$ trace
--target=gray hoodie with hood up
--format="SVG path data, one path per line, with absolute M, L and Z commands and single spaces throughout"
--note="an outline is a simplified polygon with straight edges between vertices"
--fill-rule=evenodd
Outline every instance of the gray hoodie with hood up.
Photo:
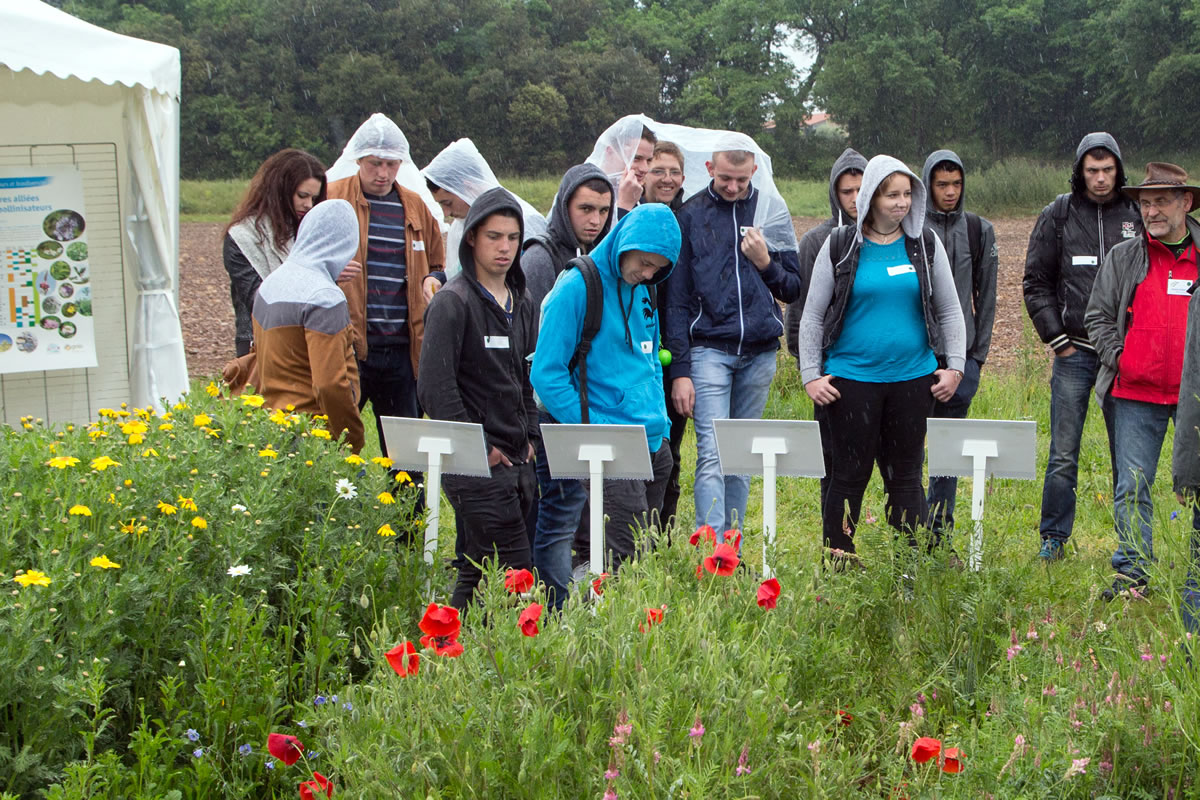
M 912 198 L 910 210 L 901 222 L 907 249 L 918 272 L 918 279 L 923 290 L 922 305 L 931 346 L 946 368 L 963 371 L 965 355 L 965 330 L 962 314 L 945 250 L 939 239 L 932 237 L 933 254 L 926 252 L 924 229 L 926 191 L 920 180 L 899 159 L 879 154 L 868 162 L 857 201 L 858 217 L 853 226 L 853 241 L 844 258 L 830 253 L 830 239 L 826 239 L 815 261 L 807 299 L 799 330 L 799 365 L 804 385 L 824 375 L 825 352 L 840 332 L 863 241 L 862 229 L 875 191 L 885 178 L 896 172 L 908 175 L 912 182 Z M 845 294 L 836 293 L 839 286 L 844 287 Z
M 787 305 L 784 318 L 787 349 L 794 358 L 798 356 L 797 346 L 798 330 L 811 278 L 813 265 L 820 249 L 834 228 L 855 222 L 842 209 L 837 196 L 837 184 L 842 175 L 851 170 L 863 172 L 868 164 L 867 159 L 852 148 L 846 148 L 833 164 L 830 175 L 829 194 L 831 216 L 806 233 L 799 242 L 798 251 L 799 271 L 801 279 L 801 291 L 799 299 Z
M 545 236 L 531 240 L 521 258 L 526 280 L 526 291 L 533 308 L 535 318 L 544 298 L 569 260 L 585 254 L 605 237 L 615 220 L 615 207 L 590 246 L 580 245 L 569 219 L 568 202 L 583 183 L 593 179 L 601 179 L 612 189 L 611 182 L 602 170 L 589 162 L 571 167 L 563 176 L 548 221 L 548 232 Z M 614 207 L 616 194 L 614 189 L 612 193 Z
M 928 189 L 932 184 L 934 167 L 945 162 L 953 163 L 963 175 L 963 188 L 954 209 L 948 212 L 939 211 L 931 205 L 926 212 L 926 225 L 938 235 L 946 249 L 965 321 L 967 358 L 972 359 L 981 365 L 985 362 L 990 348 L 996 305 L 998 258 L 994 229 L 988 220 L 980 218 L 980 264 L 973 263 L 965 205 L 965 168 L 955 152 L 943 149 L 929 154 L 923 169 L 923 181 Z

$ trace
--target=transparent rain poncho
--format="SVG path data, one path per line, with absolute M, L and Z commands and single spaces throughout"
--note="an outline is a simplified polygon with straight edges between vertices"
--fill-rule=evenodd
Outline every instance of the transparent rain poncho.
M 487 162 L 470 139 L 464 138 L 454 142 L 441 151 L 422 171 L 423 175 L 435 184 L 457 196 L 471 206 L 482 193 L 501 185 Z M 460 269 L 458 252 L 463 232 L 463 220 L 455 219 L 450 225 L 447 237 L 446 256 L 446 267 L 447 277 L 453 277 Z M 517 197 L 524 214 L 524 236 L 526 240 L 543 235 L 548 231 L 546 218 L 526 201 Z
M 411 160 L 408 141 L 398 126 L 384 114 L 377 112 L 369 117 L 356 131 L 347 143 L 341 155 L 326 173 L 327 180 L 331 182 L 357 174 L 359 159 L 368 156 L 401 161 L 396 180 L 402 186 L 419 194 L 443 230 L 446 226 L 441 208 L 430 193 L 420 172 Z
M 683 189 L 684 200 L 704 189 L 710 181 L 705 164 L 715 151 L 744 150 L 754 153 L 757 169 L 751 181 L 759 193 L 753 225 L 762 231 L 769 248 L 775 251 L 797 251 L 797 239 L 788 208 L 774 182 L 771 159 L 750 137 L 742 133 L 698 128 L 657 122 L 644 115 L 630 115 L 620 119 L 601 134 L 586 161 L 603 169 L 616 186 L 633 159 L 645 125 L 662 141 L 669 141 L 679 147 L 685 158 Z

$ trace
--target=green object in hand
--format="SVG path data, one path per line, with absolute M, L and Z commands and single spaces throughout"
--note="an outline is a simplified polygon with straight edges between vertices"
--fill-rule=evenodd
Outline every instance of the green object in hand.
M 664 348 L 659 350 L 659 360 L 662 366 L 669 366 L 672 362 L 672 355 L 670 351 Z

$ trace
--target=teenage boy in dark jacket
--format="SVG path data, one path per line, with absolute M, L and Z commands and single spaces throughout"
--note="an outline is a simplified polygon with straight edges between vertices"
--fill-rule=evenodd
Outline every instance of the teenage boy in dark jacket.
M 1196 238 L 1200 238 L 1200 224 L 1188 217 L 1200 188 L 1188 184 L 1187 172 L 1174 164 L 1148 163 L 1146 181 L 1123 191 L 1139 203 L 1146 234 L 1115 246 L 1107 256 L 1096 279 L 1084 320 L 1101 363 L 1096 386 L 1097 396 L 1108 397 L 1113 418 L 1116 476 L 1114 516 L 1119 545 L 1111 560 L 1117 576 L 1112 587 L 1103 593 L 1110 600 L 1126 589 L 1146 586 L 1148 564 L 1153 558 L 1153 506 L 1151 491 L 1163 441 L 1180 399 L 1190 290 L 1197 280 Z
M 1079 450 L 1083 429 L 1100 363 L 1082 320 L 1100 264 L 1113 246 L 1142 234 L 1142 224 L 1136 205 L 1119 191 L 1126 183 L 1119 147 L 1110 134 L 1098 132 L 1085 135 L 1077 147 L 1070 191 L 1044 208 L 1035 224 L 1028 246 L 1023 286 L 1026 308 L 1041 339 L 1053 348 L 1055 355 L 1051 382 L 1050 453 L 1044 482 L 1040 528 L 1042 544 L 1038 557 L 1050 562 L 1061 558 L 1074 523 Z M 1106 403 L 1101 407 L 1109 436 L 1110 464 L 1114 462 L 1112 420 Z
M 671 353 L 672 400 L 678 413 L 693 417 L 697 441 L 697 459 L 694 492 L 697 525 L 709 524 L 721 531 L 742 526 L 750 484 L 747 476 L 720 475 L 713 418 L 761 418 L 776 367 L 776 353 L 784 328 L 778 301 L 793 302 L 800 296 L 801 282 L 796 251 L 770 252 L 762 232 L 753 226 L 759 193 L 750 180 L 757 168 L 752 150 L 725 150 L 714 152 L 707 166 L 712 180 L 709 186 L 685 202 L 678 215 L 683 240 L 678 263 L 667 283 L 666 344 Z
M 549 230 L 546 236 L 530 241 L 522 258 L 522 265 L 526 275 L 529 297 L 535 312 L 535 323 L 543 300 L 568 261 L 589 252 L 607 233 L 613 222 L 614 195 L 612 185 L 606 175 L 595 165 L 584 163 L 572 167 L 563 175 L 548 221 Z
M 517 569 L 533 566 L 525 519 L 537 497 L 532 459 L 540 438 L 527 358 L 535 343 L 533 309 L 525 295 L 525 279 L 519 263 L 523 234 L 523 213 L 517 199 L 501 187 L 482 194 L 468 212 L 459 253 L 462 270 L 433 297 L 426 313 L 418 391 L 420 401 L 430 418 L 483 424 L 491 478 L 446 475 L 442 487 L 465 528 L 464 561 L 450 602 L 461 610 L 467 606 L 480 579 L 483 559 L 495 557 L 502 566 Z
M 925 161 L 923 179 L 930 198 L 924 225 L 935 232 L 946 249 L 964 318 L 966 337 L 966 358 L 963 377 L 951 399 L 945 402 L 936 401 L 931 418 L 965 419 L 980 382 L 981 370 L 989 352 L 996 309 L 998 258 L 994 229 L 989 221 L 965 211 L 965 170 L 961 160 L 954 151 L 942 149 L 932 152 Z M 930 476 L 928 498 L 931 531 L 938 542 L 953 529 L 957 477 Z

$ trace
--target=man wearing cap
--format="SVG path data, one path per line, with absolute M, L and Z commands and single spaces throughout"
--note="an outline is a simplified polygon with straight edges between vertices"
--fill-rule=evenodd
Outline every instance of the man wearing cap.
M 1143 589 L 1147 583 L 1146 568 L 1153 556 L 1152 533 L 1153 506 L 1150 493 L 1166 431 L 1179 403 L 1190 292 L 1197 279 L 1196 241 L 1200 240 L 1200 225 L 1188 216 L 1200 188 L 1188 184 L 1187 172 L 1174 164 L 1148 163 L 1144 182 L 1122 190 L 1137 203 L 1146 232 L 1111 249 L 1097 275 L 1083 320 L 1100 361 L 1096 385 L 1097 396 L 1103 398 L 1111 392 L 1116 478 L 1113 509 L 1119 545 L 1111 560 L 1117 578 L 1103 596 L 1110 600 L 1126 589 Z
M 360 378 L 360 410 L 369 399 L 374 411 L 381 449 L 385 445 L 380 416 L 420 417 L 416 385 L 428 288 L 421 285 L 446 263 L 441 228 L 419 194 L 400 185 L 396 179 L 402 162 L 409 158 L 408 142 L 398 127 L 386 116 L 376 113 L 363 123 L 347 144 L 346 153 L 358 166 L 357 174 L 329 183 L 328 197 L 347 200 L 353 206 L 359 223 L 360 236 L 355 260 L 365 268 L 352 279 L 341 283 L 349 305 Z
M 1109 133 L 1097 132 L 1085 135 L 1077 147 L 1070 192 L 1060 195 L 1040 213 L 1030 237 L 1023 284 L 1025 307 L 1040 338 L 1054 349 L 1050 409 L 1050 451 L 1044 480 L 1039 530 L 1042 542 L 1039 557 L 1048 563 L 1062 558 L 1074 524 L 1080 446 L 1092 392 L 1100 364 L 1082 319 L 1097 272 L 1109 251 L 1121 242 L 1141 236 L 1142 226 L 1136 205 L 1119 191 L 1126 183 L 1118 144 Z M 1115 463 L 1111 417 L 1106 402 L 1101 404 L 1110 446 L 1110 463 Z

